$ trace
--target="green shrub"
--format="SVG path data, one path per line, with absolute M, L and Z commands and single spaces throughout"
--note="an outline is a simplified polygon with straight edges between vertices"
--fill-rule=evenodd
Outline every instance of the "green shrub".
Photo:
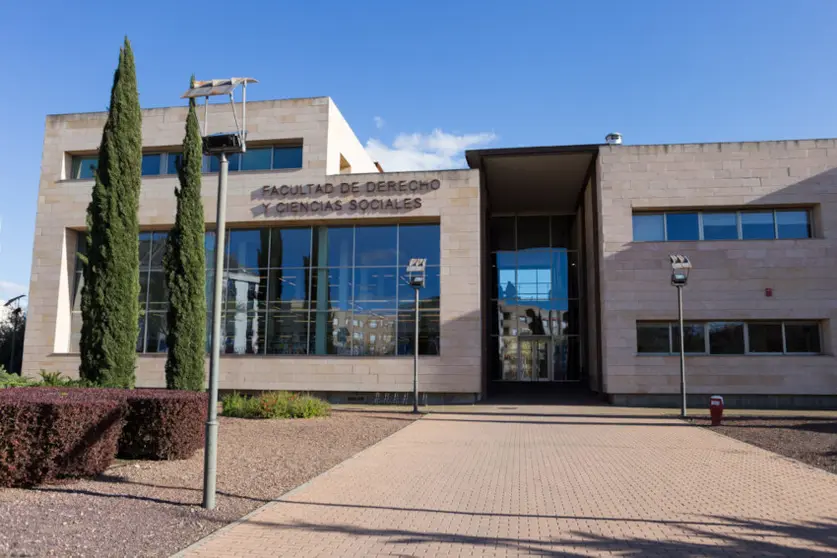
M 34 381 L 16 374 L 7 373 L 4 368 L 0 365 L 0 389 L 12 387 L 28 387 L 38 384 Z
M 250 397 L 235 393 L 229 394 L 222 399 L 222 414 L 229 417 L 248 418 L 266 418 L 270 419 L 287 418 L 310 418 L 326 416 L 330 414 L 331 408 L 328 402 L 310 395 L 286 392 L 268 392 L 255 397 Z
M 254 418 L 258 415 L 255 411 L 255 399 L 234 392 L 226 395 L 222 399 L 222 415 L 225 416 L 239 418 Z
M 40 382 L 35 382 L 34 385 L 46 386 L 47 387 L 94 387 L 91 382 L 84 379 L 73 379 L 62 375 L 60 371 L 49 371 L 42 369 L 39 373 L 41 380 Z

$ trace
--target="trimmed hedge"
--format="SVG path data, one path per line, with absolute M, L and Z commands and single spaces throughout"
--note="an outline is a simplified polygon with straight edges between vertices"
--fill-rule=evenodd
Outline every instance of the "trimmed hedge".
M 17 387 L 0 390 L 0 486 L 29 486 L 66 477 L 94 476 L 104 471 L 116 456 L 133 459 L 182 459 L 190 456 L 204 444 L 204 425 L 207 413 L 207 394 L 184 391 L 144 389 L 132 390 L 99 388 Z
M 326 401 L 310 395 L 287 392 L 266 392 L 254 397 L 250 397 L 233 392 L 222 398 L 222 416 L 245 418 L 287 419 L 292 418 L 311 418 L 329 416 L 331 411 L 331 405 Z
M 0 487 L 30 486 L 63 478 L 94 476 L 104 471 L 112 462 L 116 454 L 127 407 L 119 401 L 111 398 L 103 398 L 89 390 L 44 390 L 36 388 L 9 388 L 0 391 Z
M 205 392 L 141 389 L 127 391 L 126 400 L 128 407 L 126 421 L 119 444 L 119 457 L 131 459 L 182 459 L 187 458 L 204 445 L 208 398 Z M 120 392 L 125 396 L 126 390 L 107 390 L 111 392 Z

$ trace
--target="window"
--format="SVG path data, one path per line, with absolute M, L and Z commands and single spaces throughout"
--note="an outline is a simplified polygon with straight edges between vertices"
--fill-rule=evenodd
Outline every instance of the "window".
M 428 262 L 426 287 L 420 290 L 419 354 L 438 355 L 440 350 L 440 283 L 439 224 L 410 225 L 231 229 L 226 241 L 222 336 L 223 352 L 231 354 L 270 354 L 413 355 L 415 307 L 414 290 L 405 283 L 402 262 L 412 257 L 425 257 Z M 143 232 L 139 236 L 141 317 L 136 351 L 148 353 L 166 351 L 168 297 L 162 265 L 167 233 Z M 205 236 L 206 264 L 207 327 L 209 331 L 214 271 L 215 235 L 210 231 Z M 77 261 L 71 339 L 77 345 L 81 328 L 80 305 L 82 282 L 81 259 Z M 83 254 L 86 242 L 80 233 L 78 250 Z M 211 337 L 207 332 L 207 349 Z
M 750 322 L 727 321 L 723 322 L 684 322 L 684 349 L 687 354 L 721 355 L 766 354 L 821 354 L 820 325 L 816 322 L 779 322 L 756 321 Z M 679 354 L 679 323 L 675 322 L 664 323 L 636 322 L 637 342 L 637 354 Z
M 70 179 L 90 179 L 94 178 L 94 174 L 98 166 L 98 155 L 94 156 L 73 156 L 72 159 L 71 174 Z
M 633 240 L 637 242 L 660 241 L 735 240 L 782 239 L 813 238 L 813 231 L 809 209 L 778 210 L 770 209 L 766 210 L 640 213 L 633 214 Z
M 748 327 L 749 352 L 754 353 L 780 353 L 784 352 L 783 346 L 782 323 L 750 323 Z
M 777 238 L 784 239 L 811 238 L 812 234 L 809 212 L 805 210 L 778 210 L 776 216 Z
M 742 239 L 771 239 L 775 238 L 774 216 L 772 211 L 749 211 L 741 213 L 741 217 Z
M 295 169 L 302 168 L 302 158 L 303 150 L 301 145 L 299 146 L 275 146 L 273 149 L 273 160 L 272 169 Z
M 672 241 L 690 241 L 699 240 L 700 236 L 699 227 L 699 218 L 697 213 L 666 213 L 666 228 L 667 240 Z
M 703 240 L 723 240 L 738 239 L 737 214 L 733 212 L 727 213 L 702 213 L 703 229 Z
M 684 353 L 703 353 L 706 351 L 705 328 L 703 323 L 684 322 Z M 672 326 L 672 352 L 679 353 L 680 347 L 680 330 L 679 323 Z
M 670 328 L 669 324 L 655 324 L 637 323 L 637 353 L 672 353 L 670 345 Z
M 269 148 L 259 148 L 249 149 L 242 155 L 241 162 L 241 170 L 245 171 L 250 170 L 267 170 L 271 168 L 272 148 L 268 147 Z
M 142 154 L 141 172 L 142 176 L 147 176 L 160 175 L 162 172 L 161 164 L 163 155 L 159 153 L 154 154 Z
M 786 353 L 821 353 L 819 325 L 815 323 L 785 323 L 784 327 L 786 342 Z

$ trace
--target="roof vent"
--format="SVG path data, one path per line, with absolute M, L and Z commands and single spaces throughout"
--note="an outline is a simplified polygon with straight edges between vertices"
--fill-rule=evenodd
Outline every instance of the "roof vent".
M 622 134 L 617 132 L 613 132 L 608 134 L 605 139 L 607 144 L 612 145 L 622 145 Z

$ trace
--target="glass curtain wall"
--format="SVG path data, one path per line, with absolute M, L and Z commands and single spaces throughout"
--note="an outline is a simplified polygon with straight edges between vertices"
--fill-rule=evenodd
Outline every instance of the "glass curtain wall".
M 578 252 L 572 242 L 573 216 L 509 216 L 491 218 L 489 222 L 491 279 L 490 346 L 497 356 L 492 376 L 494 380 L 515 381 L 580 381 L 580 342 L 578 270 Z
M 427 258 L 427 284 L 420 292 L 419 354 L 438 355 L 440 350 L 440 241 L 438 224 L 411 225 L 231 229 L 228 233 L 225 257 L 226 278 L 223 296 L 222 352 L 229 354 L 254 354 L 376 356 L 412 355 L 414 343 L 414 290 L 406 283 L 404 270 L 410 258 Z M 136 350 L 148 353 L 165 351 L 167 298 L 162 263 L 166 233 L 150 232 L 140 234 L 140 331 Z M 206 233 L 207 349 L 209 345 L 215 246 L 215 233 Z M 77 261 L 72 347 L 78 348 L 80 324 L 81 259 Z M 84 249 L 84 237 L 79 238 L 79 251 Z

